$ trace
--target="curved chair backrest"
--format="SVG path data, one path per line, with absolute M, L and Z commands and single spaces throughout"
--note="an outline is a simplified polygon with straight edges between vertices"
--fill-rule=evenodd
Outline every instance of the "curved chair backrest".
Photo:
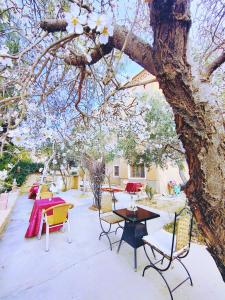
M 188 207 L 184 207 L 179 213 L 175 213 L 174 231 L 173 233 L 175 236 L 176 233 L 176 238 L 175 251 L 179 252 L 180 250 L 182 253 L 182 249 L 184 249 L 187 255 L 189 251 L 191 241 L 191 237 L 193 220 L 193 215 Z M 175 240 L 175 239 L 173 235 L 173 245 Z
M 45 215 L 48 225 L 54 225 L 63 223 L 67 220 L 68 216 L 68 210 L 73 208 L 74 206 L 73 204 L 67 203 L 63 204 L 65 203 L 54 206 L 53 206 L 43 211 L 43 212 Z M 52 211 L 52 215 L 48 215 L 48 211 L 49 212 Z
M 111 212 L 112 210 L 112 198 L 111 194 L 107 193 L 103 193 L 102 195 L 101 202 L 101 207 L 100 212 L 102 213 Z
M 47 191 L 45 192 L 41 192 L 40 195 L 40 199 L 45 199 L 52 198 L 53 197 L 53 193 L 51 192 Z
M 44 192 L 48 192 L 49 191 L 48 186 L 47 184 L 42 184 L 40 187 L 40 193 Z
M 186 215 L 188 216 L 183 216 L 178 220 L 176 238 L 176 251 L 179 251 L 184 248 L 189 246 L 190 238 L 190 233 L 191 219 L 190 215 Z

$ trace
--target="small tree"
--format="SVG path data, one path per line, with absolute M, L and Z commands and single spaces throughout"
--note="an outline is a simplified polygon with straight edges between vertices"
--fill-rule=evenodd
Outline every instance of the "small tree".
M 100 208 L 101 204 L 101 193 L 102 195 L 101 188 L 105 178 L 105 163 L 104 158 L 101 158 L 97 160 L 87 155 L 85 155 L 83 159 L 83 165 L 86 167 L 89 172 L 90 182 L 90 186 L 94 196 L 94 201 L 93 206 L 97 207 L 95 208 Z
M 132 164 L 137 164 L 141 161 L 148 167 L 155 164 L 163 168 L 167 166 L 168 160 L 175 164 L 176 164 L 179 169 L 180 176 L 184 184 L 187 182 L 184 172 L 184 164 L 185 156 L 177 136 L 171 108 L 169 107 L 160 91 L 149 96 L 144 93 L 139 96 L 139 110 L 144 104 L 145 108 L 144 114 L 140 115 L 137 121 L 137 116 L 123 132 L 119 142 L 119 146 L 122 151 L 125 158 Z

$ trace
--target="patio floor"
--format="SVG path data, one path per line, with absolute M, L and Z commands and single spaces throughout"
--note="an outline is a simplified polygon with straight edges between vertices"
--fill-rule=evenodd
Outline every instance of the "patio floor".
M 28 225 L 28 221 L 33 204 L 33 200 L 28 200 L 26 195 L 19 198 L 6 231 L 1 237 L 0 244 L 0 267 L 1 271 L 0 282 L 0 299 L 10 299 L 33 300 L 44 299 L 65 300 L 69 299 L 82 300 L 129 300 L 170 299 L 168 291 L 160 276 L 153 270 L 148 270 L 144 278 L 141 276 L 143 268 L 148 262 L 142 248 L 138 248 L 138 270 L 134 273 L 133 266 L 133 249 L 124 242 L 118 255 L 116 251 L 117 243 L 113 246 L 113 251 L 110 251 L 107 238 L 98 239 L 100 229 L 97 212 L 88 209 L 92 203 L 92 198 L 90 194 L 85 197 L 80 197 L 81 191 L 68 191 L 59 196 L 76 205 L 72 212 L 72 244 L 66 243 L 66 234 L 61 232 L 50 234 L 50 251 L 45 253 L 45 235 L 40 241 L 36 238 L 26 239 L 24 237 Z M 193 288 L 187 282 L 173 294 L 175 300 L 199 299 L 216 300 L 224 299 L 225 291 L 225 286 L 212 258 L 204 247 L 196 244 L 192 244 L 190 254 L 184 261 L 190 272 L 194 283 Z M 186 276 L 178 264 L 174 264 L 173 270 L 168 272 L 166 276 L 172 287 Z M 159 229 L 172 218 L 164 211 L 159 219 L 148 221 L 148 229 L 149 233 Z M 129 201 L 129 195 L 122 193 L 117 193 L 118 200 L 117 207 L 126 207 Z M 119 231 L 115 240 L 122 235 Z

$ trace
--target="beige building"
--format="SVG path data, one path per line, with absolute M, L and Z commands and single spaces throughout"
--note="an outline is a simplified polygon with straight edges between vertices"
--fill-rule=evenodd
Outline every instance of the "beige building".
M 167 184 L 171 180 L 175 181 L 178 184 L 183 184 L 177 167 L 170 164 L 164 169 L 159 168 L 161 167 L 154 166 L 148 169 L 142 163 L 137 167 L 132 166 L 128 164 L 126 160 L 122 158 L 118 158 L 111 162 L 106 165 L 106 173 L 110 178 L 110 183 L 117 186 L 125 187 L 127 182 L 141 182 L 144 186 L 148 183 L 153 188 L 155 193 L 160 194 L 168 194 Z
M 106 165 L 106 174 L 109 176 L 111 184 L 118 185 L 124 187 L 127 182 L 140 182 L 146 185 L 147 183 L 154 188 L 155 193 L 164 194 L 168 193 L 167 185 L 169 181 L 174 180 L 178 185 L 182 183 L 178 167 L 174 166 L 168 162 L 167 168 L 161 169 L 160 167 L 154 166 L 148 169 L 142 163 L 137 166 L 133 166 L 129 165 L 127 161 L 123 158 L 117 158 L 111 162 Z M 132 89 L 132 93 L 139 92 L 143 92 L 152 93 L 156 92 L 160 93 L 159 87 L 157 82 L 149 83 L 149 81 L 154 81 L 154 76 L 153 76 L 144 70 L 132 78 L 132 80 L 126 84 L 129 85 L 135 85 Z M 143 85 L 138 85 L 141 83 L 146 83 Z M 186 175 L 188 178 L 187 171 L 187 167 L 186 170 Z

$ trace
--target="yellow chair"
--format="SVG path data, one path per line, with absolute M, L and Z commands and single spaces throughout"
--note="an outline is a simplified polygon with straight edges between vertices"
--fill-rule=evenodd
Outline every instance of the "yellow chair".
M 62 204 L 56 205 L 48 208 L 48 209 L 43 210 L 41 222 L 38 235 L 38 239 L 41 239 L 41 235 L 44 222 L 45 222 L 46 226 L 46 251 L 49 251 L 49 234 L 50 228 L 53 228 L 63 224 L 63 228 L 66 222 L 67 223 L 68 235 L 68 242 L 71 243 L 70 228 L 70 211 L 68 211 L 74 207 L 74 205 L 69 203 L 64 203 Z M 53 211 L 51 215 L 48 214 L 49 211 Z
M 53 197 L 53 193 L 48 191 L 44 192 L 41 192 L 39 197 L 41 198 L 39 199 L 45 199 L 52 198 Z
M 40 187 L 40 193 L 44 192 L 48 192 L 49 191 L 48 188 L 47 184 L 42 184 Z
M 40 189 L 39 194 L 39 199 L 46 199 L 51 198 L 53 197 L 53 193 L 49 191 L 49 188 L 47 184 L 42 184 L 39 189 Z

